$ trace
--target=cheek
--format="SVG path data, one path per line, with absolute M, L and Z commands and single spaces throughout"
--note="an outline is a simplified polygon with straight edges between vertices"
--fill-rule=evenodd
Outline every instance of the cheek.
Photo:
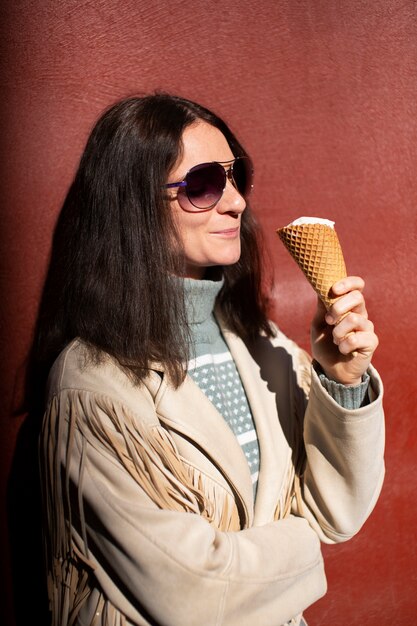
M 208 213 L 187 213 L 180 209 L 181 212 L 176 212 L 175 216 L 175 221 L 179 236 L 184 246 L 198 239 L 204 232 L 210 217 Z

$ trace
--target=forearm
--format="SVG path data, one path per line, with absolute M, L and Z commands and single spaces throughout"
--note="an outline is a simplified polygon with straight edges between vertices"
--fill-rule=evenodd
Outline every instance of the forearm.
M 375 504 L 381 488 L 384 474 L 384 420 L 382 404 L 382 384 L 375 370 L 371 369 L 371 396 L 377 395 L 370 404 L 357 409 L 344 409 L 322 388 L 317 375 L 314 371 L 311 392 L 305 418 L 304 437 L 307 460 L 302 482 L 302 490 L 305 507 L 303 514 L 317 530 L 322 540 L 329 542 L 343 541 L 354 535 L 360 528 L 369 515 Z
M 135 484 L 124 477 L 122 472 L 112 470 L 111 481 L 120 486 L 116 489 L 85 474 L 84 479 L 84 497 L 90 504 L 86 517 L 86 530 L 90 547 L 90 556 L 96 563 L 95 575 L 106 595 L 133 623 L 139 623 L 140 606 L 158 623 L 169 623 L 173 626 L 227 623 L 231 626 L 251 626 L 257 622 L 279 626 L 299 613 L 325 593 L 325 582 L 318 536 L 304 519 L 291 516 L 286 519 L 259 527 L 233 532 L 220 532 L 199 515 L 158 509 Z M 117 571 L 121 586 L 115 587 L 112 571 Z M 101 533 L 96 533 L 97 519 L 102 520 Z M 126 594 L 120 595 L 120 588 L 126 589 Z M 94 460 L 94 452 L 89 463 Z

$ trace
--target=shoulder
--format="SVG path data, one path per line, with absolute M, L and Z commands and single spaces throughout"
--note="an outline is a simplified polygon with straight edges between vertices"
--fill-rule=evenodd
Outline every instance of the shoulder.
M 74 392 L 89 393 L 95 395 L 105 395 L 118 401 L 122 401 L 135 406 L 139 397 L 148 397 L 153 401 L 158 392 L 161 385 L 161 378 L 156 371 L 150 371 L 149 375 L 144 383 L 138 384 L 134 382 L 125 369 L 120 366 L 114 358 L 104 352 L 94 353 L 87 344 L 76 338 L 59 354 L 50 371 L 48 379 L 47 400 L 64 392 Z
M 294 364 L 295 368 L 307 368 L 310 370 L 312 362 L 312 357 L 306 350 L 301 347 L 292 339 L 283 332 L 280 329 L 274 322 L 270 322 L 270 325 L 275 335 L 269 340 L 272 345 L 281 347 L 291 358 Z
M 283 385 L 295 385 L 303 390 L 304 394 L 308 394 L 311 383 L 311 367 L 312 359 L 310 355 L 293 340 L 288 337 L 274 322 L 270 321 L 270 326 L 273 332 L 273 336 L 269 337 L 265 334 L 260 334 L 254 342 L 246 343 L 231 331 L 224 327 L 221 318 L 219 321 L 223 334 L 237 364 L 241 366 L 245 361 L 245 354 L 249 353 L 250 357 L 260 369 L 261 377 L 269 381 L 280 379 Z
M 308 397 L 311 384 L 312 357 L 306 350 L 301 347 L 292 339 L 285 334 L 274 322 L 269 322 L 274 334 L 272 338 L 261 337 L 260 341 L 264 343 L 267 341 L 269 345 L 267 351 L 273 359 L 275 364 L 280 363 L 281 370 L 285 369 L 298 388 L 300 388 Z

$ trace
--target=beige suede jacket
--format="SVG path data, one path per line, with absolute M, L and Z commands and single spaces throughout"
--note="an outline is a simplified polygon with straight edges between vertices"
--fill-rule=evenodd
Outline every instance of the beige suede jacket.
M 100 364 L 91 361 L 86 346 L 76 339 L 61 354 L 50 372 L 48 397 L 40 448 L 47 523 L 46 534 L 50 600 L 54 626 L 73 624 L 85 626 L 148 625 L 169 626 L 276 626 L 299 623 L 302 611 L 327 592 L 320 543 L 344 542 L 358 532 L 371 512 L 380 493 L 384 474 L 384 423 L 381 379 L 371 366 L 371 403 L 357 410 L 344 410 L 328 395 L 311 366 L 309 357 L 278 330 L 273 341 L 263 337 L 249 350 L 239 338 L 223 329 L 225 339 L 235 360 L 253 413 L 260 446 L 260 474 L 255 504 L 248 464 L 234 434 L 215 408 L 189 376 L 176 391 L 156 365 L 143 385 L 137 386 L 115 362 L 105 356 Z

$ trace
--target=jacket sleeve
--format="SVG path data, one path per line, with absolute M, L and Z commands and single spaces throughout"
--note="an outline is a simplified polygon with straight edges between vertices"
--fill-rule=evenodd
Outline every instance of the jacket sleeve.
M 304 420 L 304 440 L 306 456 L 306 463 L 301 483 L 303 504 L 301 513 L 316 530 L 322 541 L 329 543 L 345 541 L 358 532 L 374 508 L 382 487 L 384 476 L 384 415 L 382 403 L 383 393 L 382 381 L 373 366 L 369 367 L 371 403 L 360 408 L 349 410 L 342 407 L 328 394 L 321 384 L 314 369 L 312 371 L 311 387 Z
M 57 512 L 53 497 L 49 508 L 51 537 L 58 538 L 54 551 L 61 563 L 66 561 L 65 543 L 60 536 L 68 526 L 63 517 L 71 520 L 69 532 L 73 552 L 90 567 L 105 596 L 133 624 L 157 623 L 173 626 L 194 626 L 206 625 L 251 626 L 255 623 L 279 626 L 296 615 L 324 594 L 326 589 L 319 539 L 306 520 L 295 516 L 260 527 L 236 531 L 221 531 L 202 516 L 186 507 L 163 508 L 152 495 L 152 487 L 141 483 L 138 477 L 147 475 L 154 487 L 160 480 L 175 486 L 176 480 L 173 464 L 167 475 L 161 476 L 152 456 L 159 446 L 151 447 L 155 432 L 147 433 L 142 448 L 132 428 L 132 415 L 124 415 L 124 407 L 115 403 L 98 406 L 93 394 L 72 391 L 55 398 L 51 405 L 44 427 L 47 485 L 54 482 L 53 474 L 60 465 L 64 474 L 58 492 L 62 489 L 63 509 Z M 51 452 L 58 437 L 60 459 L 53 459 Z M 189 496 L 185 493 L 178 493 L 180 503 Z M 120 446 L 108 445 L 111 438 L 119 441 Z M 138 474 L 131 463 L 132 458 L 141 469 Z M 170 454 L 176 449 L 171 441 Z

